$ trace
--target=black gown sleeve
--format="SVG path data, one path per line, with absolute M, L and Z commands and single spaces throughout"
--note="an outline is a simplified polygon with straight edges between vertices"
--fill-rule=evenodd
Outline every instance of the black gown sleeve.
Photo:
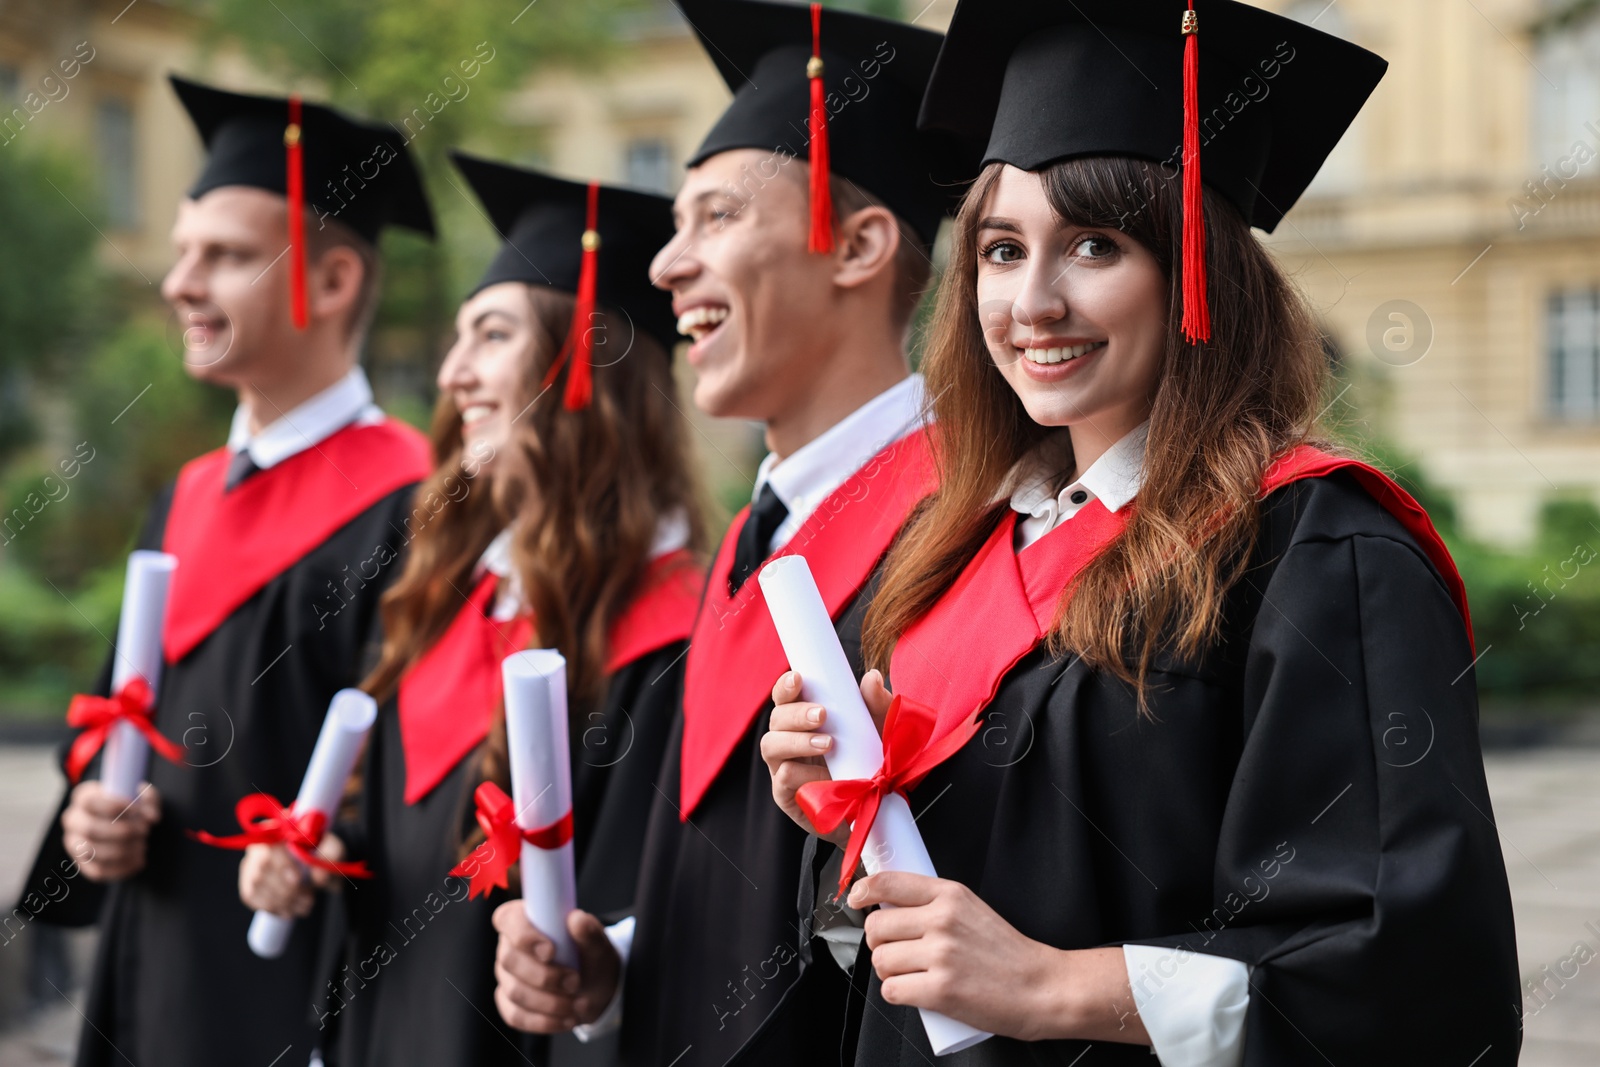
M 44 828 L 43 837 L 17 906 L 41 921 L 58 926 L 81 927 L 97 922 L 107 887 L 81 878 L 76 859 L 67 853 L 59 823 L 70 801 L 71 785 L 66 784 L 53 816 Z M 163 541 L 165 526 L 175 486 L 175 481 L 164 487 L 152 503 L 134 547 L 141 550 L 159 550 Z M 108 649 L 91 692 L 100 696 L 109 696 L 115 649 Z M 62 744 L 57 754 L 57 765 L 63 770 L 70 741 Z M 98 776 L 98 755 L 85 772 L 85 778 Z
M 1372 534 L 1295 543 L 1284 554 L 1261 594 L 1243 673 L 1243 749 L 1224 809 L 1214 871 L 1214 910 L 1191 930 L 1144 942 L 1238 959 L 1253 968 L 1243 1056 L 1245 1065 L 1322 1062 L 1367 1064 L 1476 1063 L 1480 1067 L 1515 1063 L 1520 1039 L 1520 1002 L 1510 900 L 1478 743 L 1473 656 L 1462 621 L 1436 573 L 1408 537 Z

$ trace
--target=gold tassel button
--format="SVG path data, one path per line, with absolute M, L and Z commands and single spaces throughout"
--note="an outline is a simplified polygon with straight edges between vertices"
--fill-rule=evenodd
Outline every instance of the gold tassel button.
M 587 252 L 594 252 L 599 250 L 601 246 L 601 238 L 599 233 L 594 230 L 585 230 L 582 236 L 581 242 L 583 250 Z
M 1198 13 L 1192 10 L 1184 12 L 1182 23 L 1182 35 L 1186 36 L 1190 35 L 1194 35 L 1198 33 Z
M 807 69 L 807 77 L 813 79 L 822 78 L 824 73 L 824 62 L 820 56 L 813 56 L 808 60 Z

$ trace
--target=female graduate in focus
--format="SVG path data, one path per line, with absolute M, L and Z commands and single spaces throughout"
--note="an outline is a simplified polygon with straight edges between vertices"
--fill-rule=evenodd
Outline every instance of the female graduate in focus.
M 382 655 L 363 685 L 385 703 L 363 762 L 357 818 L 341 826 L 344 853 L 369 864 L 373 878 L 344 886 L 351 932 L 319 1013 L 335 1035 L 326 1058 L 341 1065 L 523 1064 L 532 1039 L 503 1027 L 493 1006 L 497 936 L 491 913 L 508 895 L 488 888 L 493 874 L 469 862 L 471 882 L 450 872 L 483 837 L 476 818 L 491 782 L 510 795 L 500 667 L 505 655 L 529 647 L 557 648 L 567 659 L 578 901 L 589 914 L 608 917 L 631 906 L 645 821 L 675 699 L 685 642 L 702 588 L 704 538 L 685 422 L 675 407 L 671 358 L 675 327 L 669 299 L 650 284 L 646 265 L 673 232 L 669 201 L 649 194 L 581 184 L 459 155 L 454 158 L 506 242 L 457 317 L 457 337 L 440 371 L 433 437 L 437 469 L 418 491 L 404 571 L 382 603 Z M 309 909 L 311 893 L 282 847 L 252 846 L 240 871 L 241 897 L 248 906 L 293 915 Z
M 1462 582 L 1424 511 L 1382 473 L 1343 456 L 1315 435 L 1330 376 L 1310 308 L 1249 228 L 1272 229 L 1309 183 L 1385 70 L 1379 57 L 1308 27 L 1228 0 L 965 2 L 957 10 L 924 104 L 923 123 L 990 138 L 985 167 L 960 211 L 924 370 L 938 423 L 941 485 L 893 550 L 863 633 L 868 674 L 862 689 L 902 772 L 878 785 L 906 792 L 940 878 L 885 872 L 855 881 L 847 902 L 870 913 L 856 976 L 869 999 L 855 1063 L 914 1063 L 931 1052 L 914 1008 L 930 1008 L 997 1035 L 947 1059 L 951 1064 L 1148 1063 L 1148 1045 L 1165 1065 L 1515 1063 L 1519 1044 L 1519 987 L 1509 895 L 1479 751 L 1471 634 Z M 795 675 L 779 678 L 765 751 L 779 805 L 844 848 L 866 836 L 859 790 L 826 780 L 827 710 L 801 701 Z

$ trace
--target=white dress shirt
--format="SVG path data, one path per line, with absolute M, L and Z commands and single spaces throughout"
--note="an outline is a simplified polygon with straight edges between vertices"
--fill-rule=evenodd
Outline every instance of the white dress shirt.
M 381 423 L 386 416 L 375 404 L 370 384 L 361 367 L 357 366 L 338 381 L 267 424 L 255 434 L 249 432 L 250 415 L 241 404 L 234 413 L 227 444 L 231 453 L 247 451 L 257 468 L 266 470 L 305 450 L 316 446 L 339 430 L 354 423 L 363 425 Z
M 1098 500 L 1113 514 L 1133 500 L 1142 482 L 1143 462 L 1148 426 L 1142 424 L 1115 443 L 1075 481 L 1056 492 L 1052 489 L 1060 480 L 1070 455 L 1070 434 L 1065 428 L 1052 434 L 1017 464 L 1006 481 L 1012 509 L 1020 514 L 1014 545 L 1019 552 L 1074 516 L 1091 501 Z
M 776 528 L 767 552 L 782 548 L 829 495 L 883 450 L 923 425 L 925 391 L 922 375 L 913 374 L 864 404 L 831 428 L 781 461 L 771 452 L 762 460 L 752 492 L 752 501 L 758 498 L 763 487 L 769 484 L 788 510 L 787 518 Z
M 1242 1062 L 1244 1025 L 1249 1003 L 1249 967 L 1235 960 L 1195 952 L 1137 945 L 1124 945 L 1124 959 L 1136 1007 L 1162 1067 L 1235 1067 Z M 1113 514 L 1134 500 L 1142 483 L 1148 424 L 1143 424 L 1116 442 L 1076 480 L 1057 491 L 1070 456 L 1070 437 L 1066 429 L 1051 435 L 1016 465 L 1006 483 L 1012 509 L 1019 513 L 1014 546 L 1019 552 L 1077 515 L 1091 500 L 1098 500 Z
M 491 616 L 498 621 L 508 621 L 524 611 L 520 579 L 512 564 L 513 527 L 507 527 L 498 534 L 485 549 L 473 570 L 474 584 L 490 571 L 503 581 Z M 684 548 L 689 544 L 690 525 L 687 513 L 679 509 L 659 519 L 650 552 L 652 560 Z

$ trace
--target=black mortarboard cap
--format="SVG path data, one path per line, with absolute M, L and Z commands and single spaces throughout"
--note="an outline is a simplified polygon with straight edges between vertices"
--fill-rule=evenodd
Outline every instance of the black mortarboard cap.
M 895 21 L 829 8 L 821 13 L 820 37 L 827 118 L 827 153 L 830 170 L 877 198 L 931 244 L 942 218 L 952 211 L 976 164 L 975 148 L 962 152 L 962 141 L 944 134 L 917 131 L 917 112 L 942 40 L 941 34 Z M 805 160 L 809 156 L 812 88 L 807 66 L 813 54 L 813 14 L 808 5 L 750 0 L 674 0 L 735 96 L 688 163 L 692 167 L 723 151 L 751 148 L 781 152 Z
M 433 237 L 434 219 L 422 183 L 402 135 L 390 126 L 359 121 L 323 105 L 300 103 L 300 141 L 304 202 L 375 243 L 384 225 L 400 225 Z M 285 135 L 292 98 L 241 94 L 208 86 L 173 75 L 169 80 L 199 132 L 208 152 L 206 162 L 187 194 L 194 199 L 222 186 L 243 185 L 287 196 L 289 166 Z
M 675 235 L 671 200 L 657 194 L 613 186 L 570 181 L 540 172 L 452 152 L 450 156 L 472 187 L 504 243 L 473 291 L 508 281 L 547 286 L 576 296 L 579 302 L 569 347 L 589 340 L 589 315 L 597 305 L 621 313 L 635 328 L 658 340 L 670 357 L 678 338 L 670 294 L 652 285 L 649 267 L 654 257 Z M 573 366 L 586 368 L 569 376 L 568 408 L 582 407 L 587 401 L 590 345 L 584 344 Z M 550 373 L 552 379 L 572 353 L 566 353 Z
M 1174 174 L 1182 163 L 1186 0 L 963 0 L 955 12 L 922 107 L 923 126 L 989 138 L 983 162 L 1002 161 L 1029 171 L 1062 159 L 1096 155 L 1127 155 L 1171 164 Z M 1387 61 L 1358 46 L 1283 16 L 1230 0 L 1195 0 L 1199 44 L 1198 111 L 1203 181 L 1233 203 L 1251 224 L 1270 233 L 1302 194 L 1383 76 Z
M 588 185 L 454 151 L 450 157 L 466 178 L 504 243 L 472 291 L 507 281 L 544 285 L 574 295 L 579 288 Z M 643 331 L 658 339 L 669 353 L 678 340 L 670 294 L 652 285 L 648 266 L 654 257 L 674 236 L 671 199 L 651 193 L 602 184 L 599 191 L 598 226 L 603 251 L 597 262 L 597 299 L 600 304 L 623 312 Z

